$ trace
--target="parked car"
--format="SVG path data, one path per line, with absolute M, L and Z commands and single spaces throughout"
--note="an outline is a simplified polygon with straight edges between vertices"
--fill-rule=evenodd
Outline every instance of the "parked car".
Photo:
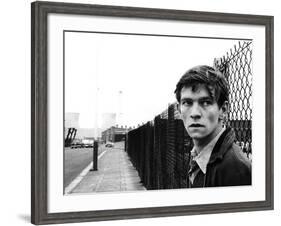
M 83 143 L 79 141 L 72 143 L 71 146 L 72 149 L 78 148 L 82 148 L 83 147 Z
M 105 145 L 105 147 L 114 147 L 114 143 L 112 142 L 107 142 Z

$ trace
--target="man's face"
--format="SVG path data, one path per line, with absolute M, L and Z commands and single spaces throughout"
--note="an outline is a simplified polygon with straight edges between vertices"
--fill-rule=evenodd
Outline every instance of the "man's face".
M 188 133 L 193 140 L 202 141 L 204 144 L 210 141 L 220 132 L 222 125 L 220 119 L 223 115 L 223 110 L 218 105 L 216 101 L 212 98 L 207 90 L 203 85 L 199 85 L 196 90 L 192 90 L 192 87 L 183 87 L 181 91 L 181 97 L 179 105 L 179 110 L 186 129 Z

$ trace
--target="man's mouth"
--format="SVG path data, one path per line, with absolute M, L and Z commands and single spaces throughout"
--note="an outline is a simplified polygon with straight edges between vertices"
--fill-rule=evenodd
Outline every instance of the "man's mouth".
M 193 128 L 197 128 L 204 127 L 202 124 L 194 123 L 189 126 L 189 127 Z

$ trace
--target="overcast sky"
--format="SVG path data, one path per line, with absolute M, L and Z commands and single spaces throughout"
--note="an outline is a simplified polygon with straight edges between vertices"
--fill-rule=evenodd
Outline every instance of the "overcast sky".
M 169 104 L 176 101 L 174 94 L 176 84 L 180 77 L 190 68 L 197 65 L 207 64 L 213 66 L 214 58 L 222 57 L 228 51 L 236 44 L 238 44 L 238 40 L 233 40 L 202 38 L 162 37 L 154 36 L 132 35 L 102 34 L 90 33 L 66 32 L 65 39 L 65 112 L 75 112 L 80 113 L 80 128 L 93 128 L 102 124 L 102 114 L 111 112 L 120 115 L 122 112 L 122 118 L 117 118 L 117 123 L 129 126 L 133 126 L 151 120 L 158 114 L 165 110 Z

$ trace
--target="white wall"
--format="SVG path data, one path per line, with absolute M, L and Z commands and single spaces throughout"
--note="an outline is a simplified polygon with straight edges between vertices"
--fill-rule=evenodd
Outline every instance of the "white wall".
M 21 0 L 1 1 L 1 14 L 0 25 L 1 31 L 0 40 L 0 71 L 1 81 L 0 86 L 1 108 L 0 116 L 1 140 L 1 151 L 0 176 L 1 183 L 0 188 L 1 212 L 0 225 L 26 225 L 30 224 L 30 1 Z M 281 89 L 276 85 L 275 90 L 275 190 L 275 210 L 258 212 L 195 216 L 160 218 L 136 220 L 115 221 L 94 223 L 72 224 L 76 225 L 159 225 L 226 225 L 277 225 L 277 221 L 280 216 L 280 174 L 281 168 L 279 163 L 280 155 L 279 148 L 281 143 L 278 138 L 280 130 L 280 105 L 278 100 L 281 96 Z M 147 7 L 181 9 L 192 10 L 226 12 L 253 14 L 266 14 L 275 16 L 275 62 L 281 61 L 280 52 L 280 46 L 281 34 L 280 30 L 281 20 L 281 11 L 278 6 L 278 1 L 270 0 L 265 1 L 249 0 L 238 0 L 234 1 L 222 0 L 199 0 L 195 1 L 179 0 L 115 0 L 77 1 L 74 2 L 138 6 Z M 275 67 L 275 83 L 280 85 L 280 76 L 281 72 L 279 67 Z

